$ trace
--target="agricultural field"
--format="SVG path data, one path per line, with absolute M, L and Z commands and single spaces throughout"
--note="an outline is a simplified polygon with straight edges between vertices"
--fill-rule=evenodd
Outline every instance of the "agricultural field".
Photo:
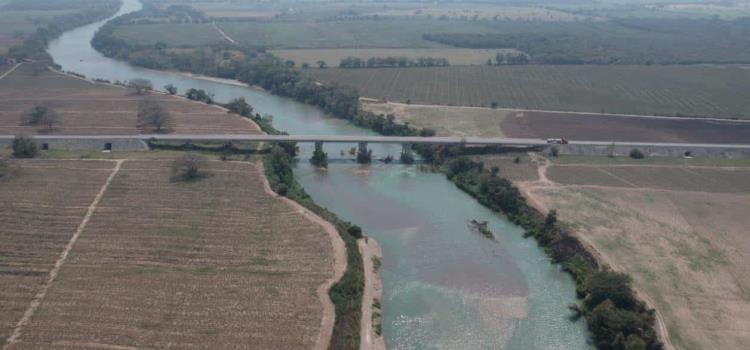
M 332 48 L 418 48 L 447 47 L 444 45 L 422 39 L 422 33 L 453 31 L 469 33 L 484 33 L 493 29 L 490 21 L 444 21 L 424 19 L 381 19 L 379 20 L 359 20 L 315 21 L 223 22 L 217 23 L 230 37 L 245 44 L 256 46 L 263 46 L 274 49 L 309 49 Z
M 364 110 L 378 114 L 393 114 L 400 123 L 406 123 L 417 128 L 428 128 L 436 131 L 438 136 L 455 136 L 498 137 L 506 136 L 501 127 L 503 120 L 514 112 L 505 110 L 485 108 L 425 105 L 377 102 L 364 100 L 362 104 Z
M 378 114 L 393 114 L 400 123 L 408 123 L 414 127 L 434 129 L 439 136 L 463 136 L 537 138 L 556 138 L 563 137 L 573 140 L 604 141 L 713 143 L 747 143 L 750 138 L 750 121 L 711 120 L 688 118 L 657 118 L 592 114 L 510 110 L 501 108 L 465 107 L 409 104 L 363 100 L 363 109 Z
M 303 63 L 309 63 L 311 68 L 317 68 L 317 62 L 322 60 L 330 67 L 337 67 L 342 59 L 349 57 L 360 58 L 364 60 L 375 57 L 403 57 L 414 59 L 421 57 L 444 58 L 448 60 L 451 65 L 485 65 L 488 59 L 494 59 L 498 53 L 515 52 L 515 50 L 497 49 L 471 49 L 449 48 L 401 48 L 382 49 L 374 48 L 345 48 L 343 49 L 309 49 L 269 50 L 272 54 L 285 60 L 293 60 L 299 67 Z
M 17 175 L 2 179 L 2 200 L 3 241 L 17 253 L 4 255 L 2 293 L 10 298 L 3 305 L 1 334 L 5 340 L 45 281 L 53 264 L 93 203 L 89 220 L 84 222 L 79 236 L 29 321 L 21 329 L 17 341 L 8 348 L 129 348 L 133 347 L 232 348 L 239 344 L 252 344 L 261 348 L 308 349 L 313 347 L 321 330 L 323 307 L 317 289 L 333 275 L 333 259 L 331 243 L 325 231 L 283 200 L 265 192 L 262 171 L 253 163 L 210 161 L 204 169 L 208 175 L 193 182 L 171 181 L 171 159 L 130 159 L 122 161 L 30 160 L 17 162 Z M 100 190 L 102 194 L 98 203 L 93 199 Z M 24 221 L 25 216 L 45 219 Z
M 532 203 L 544 210 L 556 209 L 559 218 L 595 250 L 607 264 L 632 276 L 640 295 L 657 309 L 660 328 L 669 333 L 669 341 L 678 349 L 738 349 L 744 347 L 750 326 L 745 315 L 750 309 L 750 270 L 746 263 L 750 250 L 746 230 L 750 222 L 746 211 L 750 204 L 750 169 L 746 162 L 727 160 L 721 165 L 710 165 L 714 161 L 683 160 L 658 164 L 632 160 L 620 162 L 609 158 L 601 160 L 574 157 L 561 162 L 555 161 L 540 168 L 541 178 L 530 177 L 517 183 Z
M 88 207 L 114 167 L 114 162 L 84 161 L 32 161 L 12 165 L 10 173 L 0 177 L 0 227 L 0 238 L 3 243 L 0 255 L 0 291 L 3 301 L 0 305 L 0 338 L 4 344 L 40 287 L 45 281 L 56 260 L 82 220 Z
M 573 14 L 557 10 L 538 7 L 506 6 L 487 4 L 473 4 L 469 7 L 462 3 L 444 3 L 446 4 L 435 3 L 409 8 L 393 9 L 376 12 L 377 15 L 385 16 L 404 17 L 424 17 L 448 19 L 496 20 L 550 21 L 555 22 L 589 20 L 593 17 Z
M 96 134 L 136 134 L 141 132 L 137 126 L 138 103 L 143 97 L 135 95 L 133 91 L 121 87 L 94 83 L 55 72 L 37 69 L 32 65 L 24 64 L 0 81 L 0 134 L 36 133 L 42 131 L 38 127 L 21 125 L 21 116 L 34 106 L 45 105 L 53 108 L 60 116 L 61 124 L 54 129 L 52 133 L 89 135 Z M 162 94 L 150 94 L 171 113 L 174 122 L 173 131 L 177 133 L 259 133 L 259 128 L 253 123 L 236 115 L 229 115 L 221 108 Z
M 170 47 L 197 46 L 206 46 L 225 42 L 225 40 L 211 23 L 190 23 L 186 24 L 176 23 L 160 23 L 156 24 L 125 25 L 117 27 L 114 35 L 134 45 L 155 45 L 161 43 L 169 45 Z
M 494 101 L 499 107 L 602 113 L 622 113 L 652 115 L 683 115 L 750 118 L 750 68 L 742 65 L 711 66 L 707 65 L 679 66 L 565 65 L 561 66 L 541 65 L 522 66 L 471 66 L 416 68 L 337 69 L 303 70 L 304 74 L 324 83 L 339 83 L 357 88 L 362 96 L 391 101 L 430 104 L 489 107 Z

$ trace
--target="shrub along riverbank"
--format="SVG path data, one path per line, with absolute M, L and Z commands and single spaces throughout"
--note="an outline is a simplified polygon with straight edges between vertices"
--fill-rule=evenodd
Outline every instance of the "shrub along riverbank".
M 556 214 L 553 210 L 546 216 L 526 203 L 525 199 L 511 181 L 501 177 L 500 168 L 485 169 L 483 162 L 477 162 L 465 157 L 452 158 L 440 166 L 441 170 L 461 189 L 492 210 L 505 214 L 512 222 L 524 228 L 527 236 L 534 237 L 555 263 L 559 263 L 575 278 L 578 296 L 583 299 L 582 306 L 571 307 L 583 315 L 593 336 L 595 345 L 600 349 L 661 349 L 662 345 L 653 327 L 655 320 L 654 311 L 647 308 L 645 304 L 637 298 L 631 286 L 631 279 L 626 275 L 600 267 L 597 261 L 578 239 L 557 222 Z
M 662 347 L 653 328 L 655 314 L 634 296 L 628 276 L 602 268 L 576 237 L 565 230 L 556 220 L 554 214 L 545 216 L 527 204 L 516 187 L 497 171 L 485 169 L 483 164 L 459 157 L 467 151 L 461 147 L 437 147 L 421 146 L 416 149 L 424 158 L 446 174 L 456 185 L 491 209 L 504 214 L 512 221 L 525 229 L 528 236 L 533 236 L 551 257 L 574 276 L 583 305 L 578 308 L 586 320 L 597 347 L 601 349 L 658 349 Z M 300 76 L 294 69 L 261 50 L 233 45 L 222 45 L 192 50 L 170 50 L 162 46 L 133 46 L 114 36 L 114 26 L 127 23 L 143 15 L 169 17 L 152 8 L 125 16 L 104 26 L 93 40 L 94 46 L 108 56 L 124 60 L 136 65 L 159 69 L 173 69 L 237 80 L 262 87 L 272 93 L 317 106 L 329 113 L 385 135 L 413 135 L 432 136 L 434 132 L 427 130 L 418 130 L 407 125 L 397 124 L 392 116 L 378 115 L 361 111 L 357 92 L 337 85 L 326 86 Z M 275 147 L 265 160 L 267 176 L 275 192 L 295 200 L 335 224 L 347 246 L 349 267 L 343 278 L 329 291 L 336 306 L 336 321 L 331 349 L 358 348 L 359 342 L 360 308 L 364 283 L 361 257 L 356 246 L 356 238 L 362 233 L 354 226 L 341 220 L 328 210 L 316 205 L 294 178 L 292 166 L 294 151 L 293 147 Z M 263 129 L 271 127 L 260 118 Z
M 121 0 L 68 0 L 58 5 L 68 8 L 75 8 L 77 12 L 68 14 L 64 14 L 53 17 L 45 26 L 41 26 L 37 28 L 36 32 L 26 39 L 21 45 L 10 48 L 7 54 L 8 57 L 18 60 L 22 60 L 27 59 L 52 63 L 52 58 L 46 51 L 46 47 L 50 41 L 58 37 L 65 31 L 97 21 L 102 20 L 115 14 L 120 6 Z M 21 1 L 17 1 L 6 6 L 13 6 L 17 3 L 17 8 L 26 9 L 26 5 L 32 5 Z M 41 8 L 32 7 L 32 9 L 44 9 L 46 5 L 42 5 Z M 48 5 L 52 7 L 57 5 Z
M 266 176 L 272 189 L 278 194 L 292 199 L 334 225 L 345 243 L 347 254 L 347 268 L 342 278 L 333 285 L 329 291 L 329 295 L 335 307 L 336 316 L 329 349 L 334 350 L 353 350 L 360 348 L 360 330 L 362 303 L 365 285 L 363 260 L 357 245 L 357 240 L 363 237 L 361 228 L 340 218 L 334 213 L 316 204 L 294 177 L 293 169 L 297 148 L 296 143 L 286 142 L 275 145 L 269 150 L 243 150 L 232 145 L 213 146 L 209 145 L 185 145 L 168 145 L 150 142 L 150 145 L 159 148 L 208 151 L 237 154 L 265 154 L 263 159 Z M 242 97 L 223 105 L 228 111 L 251 119 L 257 123 L 265 133 L 273 135 L 287 134 L 274 128 L 269 118 L 252 113 L 253 109 Z M 214 101 L 203 101 L 208 104 Z
M 267 177 L 273 190 L 279 194 L 294 200 L 331 223 L 335 226 L 346 245 L 347 251 L 347 269 L 341 279 L 330 289 L 329 294 L 336 308 L 336 317 L 331 341 L 329 349 L 359 349 L 360 343 L 360 329 L 362 300 L 364 289 L 364 265 L 356 243 L 358 238 L 362 237 L 361 229 L 357 226 L 342 220 L 329 210 L 316 204 L 294 177 L 292 165 L 294 160 L 290 154 L 280 147 L 274 147 L 270 155 L 265 157 L 264 163 Z

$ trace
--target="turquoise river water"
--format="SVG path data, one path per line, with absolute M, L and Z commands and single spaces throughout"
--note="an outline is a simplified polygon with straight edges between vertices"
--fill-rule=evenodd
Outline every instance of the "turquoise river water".
M 585 324 L 569 321 L 567 305 L 575 300 L 575 286 L 571 278 L 549 260 L 532 239 L 523 239 L 521 229 L 483 207 L 448 181 L 440 174 L 421 172 L 414 166 L 374 163 L 370 166 L 355 165 L 351 160 L 332 161 L 328 171 L 315 170 L 306 160 L 312 151 L 305 145 L 295 170 L 297 178 L 318 203 L 331 209 L 341 217 L 361 225 L 369 236 L 377 240 L 383 248 L 384 320 L 383 331 L 388 349 L 587 349 Z M 373 134 L 347 122 L 329 117 L 316 108 L 252 88 L 208 80 L 176 73 L 142 69 L 102 56 L 89 45 L 93 34 L 106 20 L 69 31 L 50 44 L 49 52 L 64 69 L 95 78 L 126 81 L 135 78 L 150 79 L 157 88 L 171 83 L 183 91 L 189 88 L 203 89 L 214 94 L 217 101 L 224 102 L 237 97 L 245 97 L 260 113 L 273 115 L 275 127 L 293 134 Z M 469 219 L 487 220 L 498 241 L 491 241 L 470 231 L 466 224 Z M 400 145 L 373 145 L 375 156 L 399 155 Z M 125 0 L 117 16 L 140 9 L 142 5 L 136 0 Z M 326 150 L 332 158 L 339 158 L 342 145 L 326 145 Z

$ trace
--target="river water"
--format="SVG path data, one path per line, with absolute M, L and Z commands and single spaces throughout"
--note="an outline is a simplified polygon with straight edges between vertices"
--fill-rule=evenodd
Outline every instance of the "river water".
M 415 166 L 374 164 L 360 167 L 349 160 L 332 160 L 327 171 L 315 170 L 305 160 L 312 151 L 304 145 L 294 173 L 316 202 L 331 209 L 343 218 L 361 225 L 367 234 L 377 240 L 383 248 L 384 321 L 383 331 L 388 349 L 587 349 L 585 324 L 569 321 L 567 305 L 575 301 L 575 286 L 571 278 L 550 261 L 532 239 L 523 239 L 521 229 L 483 207 L 439 174 L 420 172 Z M 193 87 L 214 93 L 217 101 L 224 102 L 243 96 L 260 113 L 273 115 L 275 127 L 293 134 L 325 134 L 368 135 L 373 133 L 340 120 L 328 117 L 319 109 L 251 88 L 186 76 L 182 74 L 142 69 L 104 57 L 90 46 L 90 39 L 106 20 L 66 32 L 58 39 L 50 43 L 49 52 L 64 69 L 95 78 L 125 81 L 140 77 L 150 80 L 158 87 L 173 83 L 181 92 Z M 470 230 L 465 223 L 468 219 L 486 220 L 498 239 L 493 242 Z M 400 145 L 372 145 L 375 156 L 399 155 Z M 124 0 L 118 15 L 141 9 L 137 0 Z M 342 145 L 325 145 L 330 158 L 341 158 Z

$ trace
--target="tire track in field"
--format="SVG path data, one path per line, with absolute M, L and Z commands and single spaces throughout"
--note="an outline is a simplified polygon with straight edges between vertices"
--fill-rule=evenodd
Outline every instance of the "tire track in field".
M 20 66 L 24 63 L 19 63 L 17 64 L 9 70 L 1 75 L 0 76 L 0 80 L 4 78 L 13 72 Z
M 121 168 L 123 160 L 116 160 L 114 168 L 88 208 L 86 213 L 78 227 L 66 245 L 50 272 L 47 280 L 43 285 L 41 289 L 34 297 L 21 318 L 14 328 L 12 334 L 6 341 L 3 350 L 7 349 L 12 345 L 17 342 L 22 334 L 23 328 L 28 324 L 55 281 L 70 252 L 78 239 L 86 227 L 108 187 Z

